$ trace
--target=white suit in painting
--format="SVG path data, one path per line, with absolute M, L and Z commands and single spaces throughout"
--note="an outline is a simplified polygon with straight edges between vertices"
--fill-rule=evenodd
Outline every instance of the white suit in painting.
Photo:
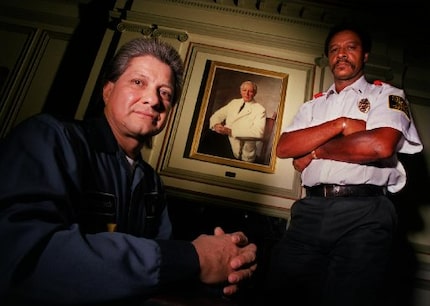
M 227 104 L 216 111 L 210 118 L 210 128 L 214 131 L 228 136 L 231 146 L 235 158 L 250 162 L 255 162 L 257 151 L 257 141 L 261 141 L 263 137 L 266 121 L 266 111 L 264 107 L 253 99 L 256 93 L 256 86 L 254 82 L 246 81 L 240 86 L 242 98 L 232 100 Z

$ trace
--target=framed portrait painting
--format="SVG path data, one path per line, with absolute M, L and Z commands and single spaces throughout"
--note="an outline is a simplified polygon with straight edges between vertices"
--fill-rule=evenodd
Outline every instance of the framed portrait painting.
M 229 165 L 238 168 L 250 169 L 270 173 L 274 172 L 276 160 L 274 143 L 280 127 L 278 115 L 283 113 L 288 74 L 224 62 L 208 61 L 208 71 L 199 91 L 203 94 L 202 102 L 195 110 L 194 119 L 196 127 L 194 133 L 190 133 L 187 142 L 192 144 L 187 147 L 186 155 L 192 158 L 219 164 Z M 228 105 L 231 101 L 239 98 L 241 103 L 240 87 L 245 82 L 252 82 L 257 87 L 253 101 L 263 106 L 265 113 L 265 118 L 253 118 L 251 109 L 248 113 L 242 111 L 232 111 Z M 229 137 L 225 135 L 219 135 L 210 128 L 210 118 L 215 112 L 225 107 L 224 115 L 234 117 L 231 122 L 246 125 L 244 129 L 249 131 L 248 135 L 243 133 L 241 137 Z M 255 157 L 251 161 L 241 157 L 245 145 L 252 146 L 255 152 Z M 264 128 L 261 134 L 256 137 L 252 134 L 252 127 L 261 125 L 260 122 L 253 124 L 253 120 L 263 121 Z M 239 145 L 235 156 L 232 151 L 232 141 L 236 141 Z M 220 120 L 225 120 L 224 116 Z
M 181 98 L 170 119 L 157 167 L 167 187 L 189 190 L 203 194 L 240 199 L 265 205 L 281 207 L 286 204 L 282 199 L 298 199 L 301 194 L 300 177 L 293 167 L 291 160 L 276 158 L 276 145 L 282 129 L 291 121 L 301 104 L 311 96 L 314 73 L 314 65 L 290 60 L 196 43 L 190 43 L 187 55 L 184 88 Z M 207 148 L 206 134 L 210 131 L 210 118 L 219 109 L 228 104 L 231 100 L 240 99 L 240 86 L 245 81 L 251 81 L 257 85 L 257 91 L 253 99 L 265 109 L 264 132 L 261 137 L 245 138 L 244 141 L 254 141 L 257 149 L 256 159 L 252 161 L 245 161 L 233 156 L 224 155 L 222 150 L 212 151 Z M 215 139 L 208 143 L 215 148 L 221 148 L 221 140 Z M 275 197 L 281 201 L 272 201 Z

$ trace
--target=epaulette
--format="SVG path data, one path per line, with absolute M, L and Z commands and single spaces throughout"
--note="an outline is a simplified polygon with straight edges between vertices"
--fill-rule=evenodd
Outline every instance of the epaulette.
M 316 93 L 313 97 L 315 99 L 320 97 L 324 95 L 324 92 L 318 92 L 320 93 Z

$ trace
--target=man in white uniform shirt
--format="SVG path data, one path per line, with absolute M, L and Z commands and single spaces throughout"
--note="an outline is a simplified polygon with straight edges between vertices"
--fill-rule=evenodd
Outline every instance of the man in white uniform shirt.
M 406 184 L 406 171 L 397 158 L 397 152 L 412 154 L 422 151 L 422 144 L 415 127 L 404 91 L 382 82 L 369 83 L 365 78 L 363 68 L 368 59 L 371 46 L 370 36 L 357 26 L 345 24 L 332 28 L 325 42 L 325 51 L 335 82 L 325 93 L 316 95 L 312 100 L 303 104 L 293 120 L 280 137 L 277 148 L 277 157 L 282 158 L 292 158 L 295 169 L 301 173 L 302 184 L 306 189 L 306 197 L 295 202 L 291 209 L 291 220 L 285 235 L 274 249 L 268 283 L 269 296 L 275 298 L 286 297 L 293 305 L 356 306 L 366 306 L 383 305 L 382 290 L 386 277 L 397 220 L 395 207 L 387 195 L 401 190 Z

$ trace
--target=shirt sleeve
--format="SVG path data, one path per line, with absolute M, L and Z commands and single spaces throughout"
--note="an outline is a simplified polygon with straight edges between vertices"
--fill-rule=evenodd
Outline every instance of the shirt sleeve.
M 398 148 L 398 152 L 411 154 L 420 152 L 423 148 L 419 135 L 415 126 L 408 101 L 403 90 L 384 83 L 381 87 L 376 87 L 377 90 L 375 99 L 371 107 L 366 125 L 366 129 L 370 130 L 381 127 L 390 127 L 398 130 L 403 133 L 403 138 L 399 144 Z
M 312 117 L 312 108 L 315 100 L 311 100 L 301 105 L 298 111 L 294 117 L 291 123 L 284 128 L 282 132 L 289 132 L 309 127 L 311 125 Z

